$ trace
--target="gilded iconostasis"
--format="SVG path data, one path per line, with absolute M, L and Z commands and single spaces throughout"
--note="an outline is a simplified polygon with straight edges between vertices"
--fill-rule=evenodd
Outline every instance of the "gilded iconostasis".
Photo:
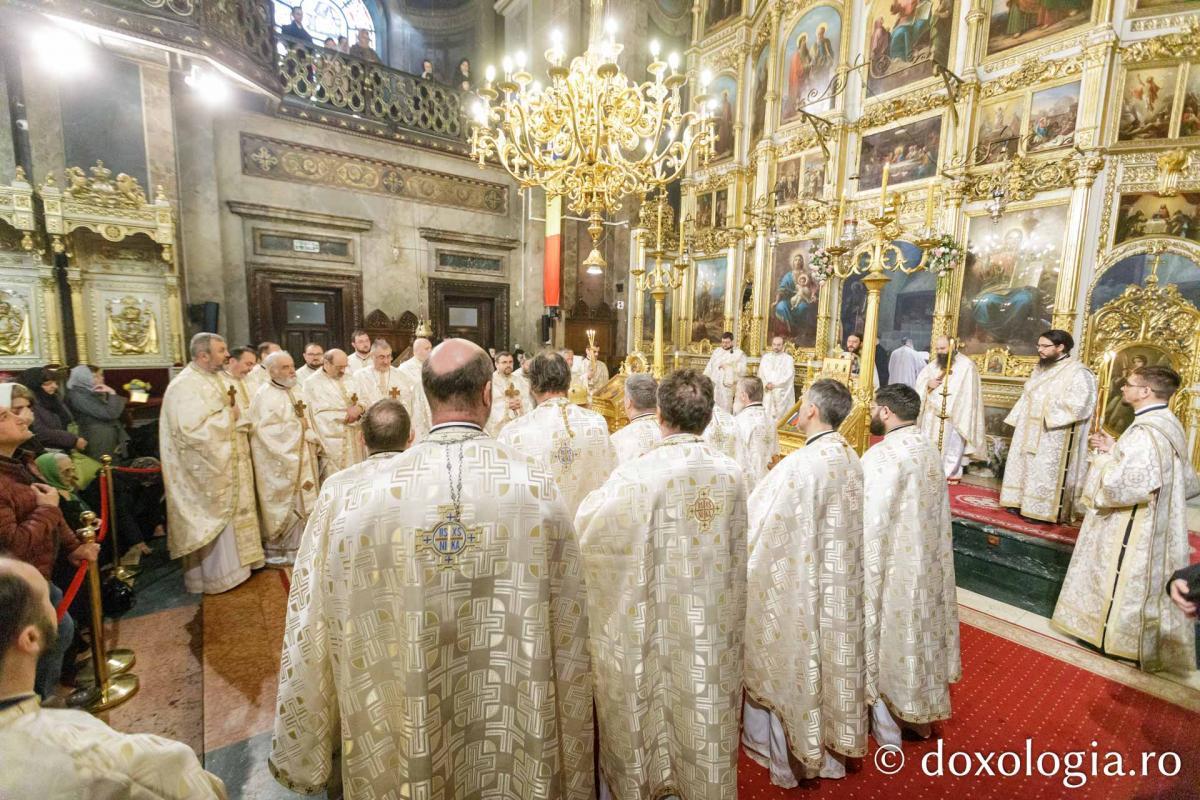
M 1153 339 L 1154 319 L 1200 306 L 1200 3 L 1151 0 L 778 0 L 703 0 L 693 14 L 696 49 L 689 65 L 695 93 L 706 70 L 717 139 L 716 156 L 706 165 L 694 164 L 684 185 L 682 215 L 694 267 L 672 298 L 667 337 L 677 363 L 701 363 L 725 330 L 734 330 L 752 362 L 778 334 L 797 357 L 797 382 L 809 382 L 848 334 L 863 332 L 866 290 L 859 274 L 840 279 L 825 266 L 829 246 L 851 242 L 848 258 L 862 258 L 885 192 L 896 219 L 886 227 L 893 261 L 926 263 L 916 241 L 948 236 L 963 254 L 953 269 L 895 270 L 881 294 L 877 322 L 882 355 L 911 337 L 917 350 L 929 351 L 933 335 L 948 334 L 981 367 L 992 446 L 1002 461 L 1008 429 L 1001 424 L 1036 361 L 1034 345 L 1039 332 L 1055 326 L 1075 333 L 1077 355 L 1095 363 L 1106 349 L 1116 351 L 1115 383 L 1137 359 L 1174 363 L 1192 388 L 1200 382 L 1200 343 L 1194 331 L 1168 344 Z M 1143 313 L 1120 332 L 1099 330 L 1095 321 L 1134 291 Z M 640 296 L 631 305 L 631 342 L 651 338 L 652 305 Z M 1176 400 L 1194 439 L 1198 420 L 1190 391 Z M 1114 406 L 1107 422 L 1119 431 L 1122 411 Z M 646 258 L 652 242 L 632 254 L 635 261 Z

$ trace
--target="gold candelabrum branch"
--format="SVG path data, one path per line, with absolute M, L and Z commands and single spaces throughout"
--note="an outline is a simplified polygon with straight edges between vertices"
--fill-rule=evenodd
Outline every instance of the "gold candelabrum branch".
M 715 127 L 707 86 L 712 74 L 705 70 L 692 109 L 684 110 L 681 90 L 687 79 L 678 69 L 681 60 L 676 52 L 661 61 L 657 42 L 650 42 L 649 80 L 639 83 L 626 77 L 615 63 L 623 47 L 615 41 L 615 25 L 602 26 L 604 1 L 591 0 L 592 23 L 587 50 L 567 65 L 561 34 L 553 34 L 551 47 L 545 53 L 548 81 L 544 86 L 527 71 L 524 52 L 502 61 L 502 77 L 489 65 L 475 110 L 470 153 L 482 166 L 492 158 L 524 188 L 541 187 L 550 195 L 567 197 L 571 211 L 588 215 L 593 247 L 584 264 L 599 270 L 606 265 L 598 249 L 605 214 L 617 211 L 626 195 L 646 196 L 679 178 L 694 155 L 706 166 L 714 153 Z
M 686 228 L 690 222 L 690 218 L 681 221 L 678 238 L 678 248 L 673 259 L 667 250 L 664 236 L 663 223 L 666 212 L 666 190 L 663 186 L 659 191 L 657 202 L 657 217 L 654 248 L 646 254 L 653 259 L 653 266 L 648 270 L 640 264 L 631 271 L 637 289 L 644 293 L 648 292 L 654 301 L 654 325 L 652 375 L 658 380 L 662 379 L 666 372 L 664 349 L 664 304 L 668 292 L 676 290 L 681 286 L 689 264 L 690 254 L 688 250 Z

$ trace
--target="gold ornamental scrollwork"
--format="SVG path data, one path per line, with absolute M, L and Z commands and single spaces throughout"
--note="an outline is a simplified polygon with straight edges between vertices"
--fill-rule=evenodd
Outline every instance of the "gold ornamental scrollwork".
M 713 351 L 713 343 L 707 338 L 697 342 L 690 342 L 685 346 L 684 351 L 688 354 L 709 356 Z
M 983 85 L 982 94 L 983 98 L 990 98 L 1012 91 L 1022 89 L 1043 81 L 1052 80 L 1076 74 L 1082 71 L 1085 58 L 1082 54 L 1072 57 L 1053 60 L 1031 57 L 1023 61 L 1017 69 Z
M 700 254 L 715 254 L 728 247 L 736 246 L 744 238 L 744 232 L 739 228 L 724 228 L 711 227 L 696 229 L 688 239 L 693 252 Z
M 1018 202 L 1032 199 L 1037 193 L 1071 186 L 1080 172 L 1081 165 L 1076 159 L 1068 159 L 1044 161 L 1033 161 L 1027 158 L 1018 156 L 1003 163 L 1000 169 L 969 177 L 966 182 L 966 199 L 971 200 L 981 200 L 989 198 L 997 188 L 1003 192 L 1008 202 Z M 1102 156 L 1099 163 L 1103 166 Z
M 780 233 L 789 236 L 799 235 L 824 225 L 830 218 L 830 207 L 821 203 L 807 202 L 782 209 L 776 212 L 776 226 Z
M 112 171 L 105 167 L 103 161 L 98 160 L 95 166 L 90 168 L 91 178 L 79 167 L 69 167 L 65 171 L 67 185 L 63 192 L 77 203 L 101 209 L 128 209 L 140 211 L 147 203 L 147 197 L 136 178 L 120 172 L 114 179 Z
M 1130 65 L 1163 60 L 1179 61 L 1200 58 L 1200 20 L 1192 19 L 1184 31 L 1170 33 L 1133 43 L 1120 49 L 1122 61 L 1125 65 Z
M 33 353 L 30 316 L 28 307 L 24 299 L 18 293 L 7 290 L 0 290 L 0 355 L 7 356 L 28 355 Z
M 148 300 L 140 300 L 131 296 L 126 296 L 118 300 L 109 300 L 107 304 L 107 330 L 111 355 L 154 355 L 160 353 L 156 318 Z
M 862 115 L 854 124 L 858 132 L 877 127 L 899 120 L 919 115 L 932 110 L 941 108 L 949 104 L 949 98 L 940 85 L 920 93 L 890 100 L 868 106 Z

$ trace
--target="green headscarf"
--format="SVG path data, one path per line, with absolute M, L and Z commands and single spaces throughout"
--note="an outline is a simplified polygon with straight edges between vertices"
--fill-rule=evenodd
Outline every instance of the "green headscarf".
M 80 504 L 81 510 L 86 511 L 90 510 L 86 503 L 80 498 L 75 489 L 67 484 L 61 473 L 57 458 L 64 454 L 53 452 L 46 452 L 35 459 L 36 466 L 49 485 L 58 490 L 65 493 L 69 499 Z

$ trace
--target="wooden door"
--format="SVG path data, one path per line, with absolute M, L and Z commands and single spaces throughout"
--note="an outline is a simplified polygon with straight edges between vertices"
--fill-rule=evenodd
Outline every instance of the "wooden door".
M 292 354 L 294 358 L 300 358 L 307 343 L 316 342 L 326 349 L 339 345 L 344 324 L 341 312 L 342 302 L 341 289 L 315 289 L 280 286 L 274 286 L 272 294 L 272 327 L 282 348 Z
M 448 337 L 464 338 L 474 342 L 486 349 L 496 346 L 494 318 L 495 318 L 495 299 L 485 298 L 447 295 L 444 300 L 443 317 L 446 321 L 446 332 Z

